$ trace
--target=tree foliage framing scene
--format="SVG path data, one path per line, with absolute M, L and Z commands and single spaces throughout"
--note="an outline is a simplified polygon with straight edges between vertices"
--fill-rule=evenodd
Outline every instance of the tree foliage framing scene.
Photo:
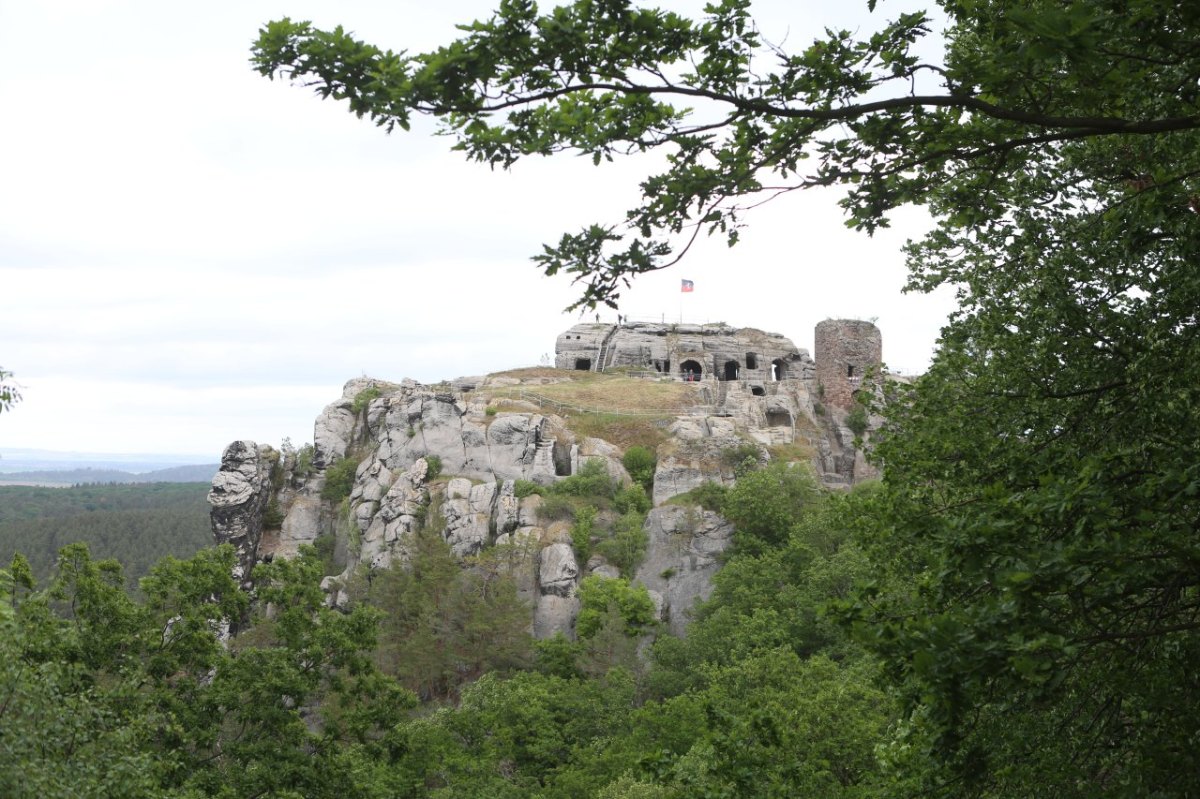
M 937 221 L 931 233 L 908 245 L 911 290 L 954 286 L 960 299 L 930 371 L 892 404 L 877 455 L 885 470 L 883 490 L 859 508 L 859 535 L 878 566 L 873 584 L 842 604 L 840 613 L 882 660 L 908 711 L 895 745 L 910 789 L 999 796 L 1193 795 L 1200 731 L 1194 662 L 1200 645 L 1197 430 L 1200 168 L 1200 5 L 1172 0 L 941 0 L 937 8 L 885 17 L 889 3 L 867 2 L 880 20 L 871 32 L 835 30 L 793 53 L 761 39 L 748 0 L 714 1 L 697 19 L 621 1 L 582 0 L 543 11 L 529 0 L 505 0 L 491 18 L 463 25 L 461 39 L 427 53 L 396 52 L 287 18 L 265 25 L 253 53 L 261 73 L 306 85 L 388 130 L 408 127 L 415 114 L 433 115 L 467 158 L 504 168 L 529 155 L 576 153 L 599 161 L 653 149 L 664 153 L 666 168 L 641 182 L 642 202 L 616 222 L 588 224 L 533 257 L 546 274 L 567 273 L 582 286 L 576 306 L 615 305 L 632 277 L 676 263 L 701 232 L 737 241 L 750 208 L 775 196 L 810 186 L 844 185 L 847 224 L 870 233 L 905 203 L 924 205 Z M 945 48 L 933 59 L 921 45 L 939 32 Z

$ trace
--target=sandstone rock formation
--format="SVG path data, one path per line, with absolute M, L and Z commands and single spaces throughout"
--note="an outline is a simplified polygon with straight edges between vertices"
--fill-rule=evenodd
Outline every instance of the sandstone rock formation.
M 348 381 L 340 398 L 326 407 L 316 419 L 311 457 L 239 440 L 228 446 L 210 492 L 214 537 L 238 548 L 237 578 L 251 586 L 254 563 L 274 557 L 294 557 L 301 545 L 332 536 L 338 573 L 323 582 L 333 605 L 349 601 L 344 588 L 356 572 L 406 563 L 419 530 L 437 530 L 456 557 L 466 560 L 493 548 L 531 607 L 531 630 L 539 637 L 574 634 L 580 580 L 591 573 L 614 577 L 620 572 L 598 555 L 580 563 L 566 522 L 543 523 L 538 516 L 544 498 L 517 488 L 520 480 L 549 486 L 596 460 L 621 484 L 629 484 L 619 447 L 598 437 L 578 435 L 561 413 L 606 413 L 603 407 L 563 410 L 524 388 L 574 380 L 581 368 L 645 369 L 648 379 L 694 381 L 696 406 L 663 423 L 667 441 L 658 447 L 651 510 L 644 524 L 649 545 L 635 579 L 647 587 L 669 629 L 681 634 L 696 601 L 707 597 L 733 529 L 717 515 L 697 508 L 662 504 L 707 482 L 733 483 L 739 459 L 808 458 L 827 486 L 845 486 L 871 472 L 845 423 L 847 410 L 838 403 L 823 403 L 816 384 L 823 367 L 783 336 L 722 325 L 578 325 L 559 337 L 556 355 L 562 374 L 531 370 L 425 386 L 409 379 L 396 384 L 364 377 Z M 849 387 L 849 373 L 878 361 L 878 331 L 865 323 L 840 322 L 819 340 Z M 332 467 L 344 463 L 356 466 L 348 497 L 332 501 L 324 493 Z
M 697 602 L 708 598 L 712 590 L 712 578 L 720 566 L 720 556 L 732 541 L 733 527 L 717 514 L 695 507 L 665 506 L 653 509 L 647 517 L 646 526 L 649 542 L 647 551 L 635 579 L 661 598 L 660 611 L 672 634 L 683 635 L 690 618 L 688 614 Z
M 214 477 L 208 499 L 215 543 L 233 545 L 237 553 L 234 577 L 240 581 L 247 579 L 256 560 L 263 529 L 263 516 L 270 500 L 271 482 L 272 450 L 268 447 L 260 447 L 252 441 L 240 440 L 228 445 L 222 455 L 221 467 Z

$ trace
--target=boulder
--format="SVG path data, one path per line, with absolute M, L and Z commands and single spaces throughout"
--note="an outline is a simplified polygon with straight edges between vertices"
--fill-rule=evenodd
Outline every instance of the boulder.
M 573 549 L 569 543 L 551 543 L 540 551 L 538 581 L 540 593 L 544 595 L 550 594 L 562 597 L 574 596 L 579 573 L 579 569 Z

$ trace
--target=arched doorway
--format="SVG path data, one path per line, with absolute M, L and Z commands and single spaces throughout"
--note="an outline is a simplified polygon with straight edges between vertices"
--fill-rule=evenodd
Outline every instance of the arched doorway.
M 702 376 L 703 370 L 700 363 L 694 360 L 685 360 L 680 365 L 680 372 L 684 380 L 691 382 L 699 380 Z
M 777 381 L 785 379 L 787 375 L 787 367 L 785 362 L 781 359 L 775 359 L 771 365 L 771 379 Z
M 728 381 L 737 380 L 739 375 L 739 370 L 740 366 L 736 360 L 729 360 L 724 365 L 724 380 Z
M 591 371 L 591 360 L 586 358 L 577 358 L 575 361 L 575 370 L 584 371 Z

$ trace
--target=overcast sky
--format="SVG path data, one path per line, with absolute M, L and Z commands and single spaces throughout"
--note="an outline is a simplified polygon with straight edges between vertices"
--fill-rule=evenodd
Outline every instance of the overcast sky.
M 440 379 L 536 364 L 578 315 L 561 312 L 577 295 L 567 278 L 545 278 L 528 259 L 546 242 L 588 223 L 618 221 L 637 199 L 637 182 L 653 164 L 646 159 L 602 165 L 569 156 L 523 162 L 507 174 L 463 161 L 427 123 L 391 136 L 303 89 L 263 79 L 248 66 L 249 47 L 261 23 L 283 16 L 346 27 L 379 46 L 418 51 L 452 38 L 454 23 L 487 16 L 493 1 L 333 0 L 220 0 L 200 6 L 149 0 L 0 0 L 0 366 L 15 373 L 25 399 L 0 419 L 0 446 L 120 453 L 181 453 L 214 459 L 232 439 L 311 441 L 313 419 L 351 377 Z M 896 216 L 894 227 L 872 238 L 846 230 L 833 192 L 793 194 L 756 211 L 738 247 L 704 242 L 679 267 L 638 280 L 621 310 L 632 317 L 719 321 L 781 333 L 811 351 L 813 326 L 827 317 L 877 318 L 890 367 L 908 372 L 924 369 L 953 298 L 901 294 L 905 272 L 899 247 L 928 224 L 919 209 Z M 863 1 L 756 2 L 756 15 L 767 38 L 798 50 L 824 27 L 873 28 Z M 703 1 L 662 3 L 694 15 Z M 680 294 L 680 279 L 695 281 L 694 294 Z M 884 1 L 881 12 L 894 17 L 902 5 Z

